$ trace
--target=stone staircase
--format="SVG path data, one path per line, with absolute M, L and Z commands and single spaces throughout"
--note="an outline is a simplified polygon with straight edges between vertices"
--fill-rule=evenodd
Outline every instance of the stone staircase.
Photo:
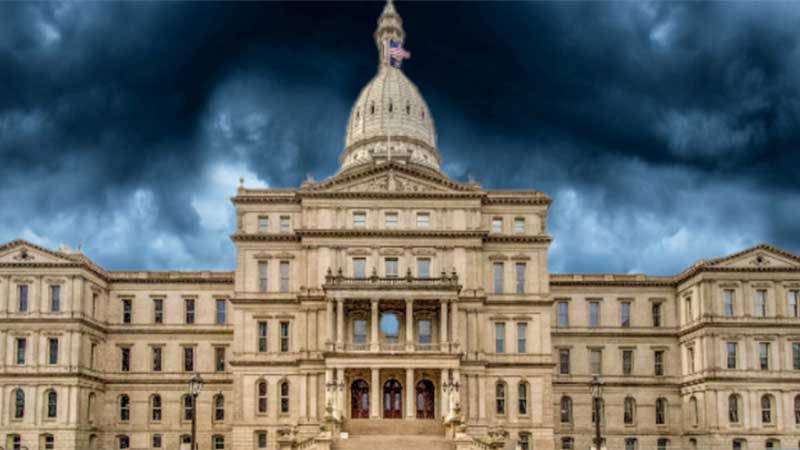
M 445 428 L 439 420 L 370 419 L 349 419 L 342 424 L 342 431 L 349 434 L 347 440 L 337 437 L 332 444 L 332 450 L 454 450 L 454 444 L 445 438 Z

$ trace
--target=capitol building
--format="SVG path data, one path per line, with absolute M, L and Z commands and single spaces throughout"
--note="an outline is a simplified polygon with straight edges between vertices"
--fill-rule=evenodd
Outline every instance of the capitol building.
M 457 182 L 442 173 L 433 115 L 417 87 L 390 60 L 388 42 L 404 43 L 403 23 L 391 1 L 382 10 L 374 36 L 378 49 L 378 72 L 361 91 L 350 112 L 338 172 L 323 181 L 308 180 L 296 189 L 239 189 L 232 199 L 237 219 L 231 237 L 237 253 L 233 272 L 109 271 L 70 248 L 48 249 L 19 239 L 0 245 L 0 448 L 6 450 L 191 449 L 193 416 L 199 450 L 403 450 L 591 450 L 598 421 L 603 450 L 758 450 L 800 447 L 800 257 L 767 244 L 697 263 L 673 276 L 550 273 L 547 217 L 552 198 L 537 190 L 487 190 L 475 181 Z M 204 383 L 196 397 L 189 394 L 188 383 L 198 373 Z

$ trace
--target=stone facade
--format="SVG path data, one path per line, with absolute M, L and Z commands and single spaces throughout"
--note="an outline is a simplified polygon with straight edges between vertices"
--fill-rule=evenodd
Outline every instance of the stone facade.
M 396 68 L 387 63 L 386 40 L 404 41 L 402 22 L 390 2 L 382 13 L 375 37 L 382 56 L 378 74 L 363 91 L 351 114 L 340 171 L 325 181 L 304 183 L 299 189 L 239 189 L 233 200 L 238 220 L 232 236 L 237 256 L 234 272 L 119 272 L 100 268 L 79 251 L 46 249 L 20 239 L 0 246 L 0 435 L 6 449 L 187 449 L 192 407 L 186 382 L 196 372 L 206 381 L 197 403 L 198 445 L 201 449 L 310 449 L 347 448 L 341 430 L 355 435 L 381 423 L 440 424 L 419 430 L 444 430 L 438 439 L 457 449 L 590 449 L 593 432 L 590 383 L 594 374 L 604 381 L 602 427 L 609 449 L 759 449 L 800 446 L 800 257 L 765 244 L 727 257 L 702 261 L 676 276 L 550 274 L 547 266 L 550 237 L 545 226 L 551 199 L 539 191 L 494 191 L 449 179 L 440 172 L 433 121 L 417 88 Z

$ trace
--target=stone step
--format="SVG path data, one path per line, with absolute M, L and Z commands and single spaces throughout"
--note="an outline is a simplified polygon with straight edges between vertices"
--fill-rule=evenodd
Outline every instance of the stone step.
M 332 450 L 443 450 L 454 450 L 456 446 L 451 442 L 447 441 L 444 437 L 433 436 L 391 435 L 377 436 L 379 435 L 364 435 L 360 436 L 354 436 L 347 439 L 337 439 L 332 444 Z
M 416 436 L 444 436 L 445 430 L 441 421 L 437 419 L 429 419 L 431 420 L 419 419 L 408 420 L 402 419 L 350 419 L 344 421 L 342 425 L 342 431 L 349 433 L 353 437 L 371 435 L 377 435 L 388 436 L 392 435 L 401 436 L 415 435 Z

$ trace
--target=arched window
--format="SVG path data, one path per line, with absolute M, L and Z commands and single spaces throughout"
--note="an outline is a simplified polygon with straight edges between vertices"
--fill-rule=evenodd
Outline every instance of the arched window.
M 657 441 L 657 450 L 668 450 L 669 448 L 669 439 L 663 438 L 659 438 Z
M 776 439 L 768 439 L 765 444 L 765 449 L 769 450 L 774 449 L 780 448 L 780 441 Z
M 690 397 L 689 404 L 692 423 L 693 426 L 697 426 L 699 422 L 699 408 L 697 399 L 694 397 Z
M 411 108 L 410 103 L 407 103 L 406 106 L 406 111 L 407 115 L 410 115 L 411 111 Z
M 47 450 L 55 450 L 55 444 L 54 435 L 47 433 L 40 435 L 40 449 Z
M 574 439 L 571 437 L 565 437 L 561 439 L 561 450 L 573 450 L 574 448 Z
M 795 423 L 800 426 L 800 395 L 797 395 L 794 399 L 794 411 Z
M 288 414 L 290 405 L 289 400 L 290 400 L 289 395 L 290 390 L 289 389 L 289 385 L 288 381 L 283 381 L 280 385 L 280 412 L 283 414 Z
M 697 445 L 697 440 L 694 438 L 690 438 L 689 441 L 689 450 L 697 450 L 698 444 Z
M 520 415 L 527 415 L 528 413 L 527 405 L 528 395 L 528 389 L 527 383 L 523 381 L 519 383 L 518 388 L 518 411 Z
M 184 421 L 191 421 L 193 414 L 193 398 L 189 395 L 184 395 L 182 400 L 183 414 L 182 416 Z
M 87 418 L 89 423 L 94 423 L 95 419 L 95 400 L 96 396 L 94 392 L 89 393 L 87 401 Z
M 638 444 L 637 446 L 638 443 L 636 438 L 626 438 L 624 442 L 625 450 L 637 450 Z
M 739 397 L 737 394 L 731 394 L 728 398 L 728 406 L 729 422 L 734 424 L 739 423 L 740 419 L 739 410 L 740 406 Z
M 217 394 L 214 398 L 214 417 L 215 421 L 224 421 L 225 417 L 225 402 L 223 394 Z
M 393 112 L 393 104 L 390 99 L 390 101 L 388 106 L 388 110 L 390 113 Z
M 374 101 L 372 104 L 371 102 L 370 109 L 370 114 L 374 114 L 375 110 Z
M 516 447 L 520 450 L 530 450 L 530 434 L 528 433 L 523 432 L 519 434 L 518 447 Z
M 572 399 L 567 396 L 562 396 L 560 404 L 560 422 L 565 424 L 572 423 L 573 414 L 572 411 Z
M 57 418 L 57 393 L 53 390 L 48 390 L 46 394 L 46 418 Z
M 14 395 L 14 400 L 15 404 L 14 411 L 14 419 L 20 419 L 24 418 L 25 412 L 25 395 L 23 389 L 16 389 Z
M 125 450 L 130 448 L 130 440 L 128 436 L 126 435 L 118 435 L 117 438 L 118 449 L 121 450 Z
M 161 421 L 162 417 L 162 400 L 160 395 L 156 394 L 151 397 L 151 421 Z
M 214 435 L 212 439 L 213 445 L 213 450 L 224 450 L 225 448 L 225 441 L 224 436 L 220 435 Z
M 662 425 L 666 424 L 666 420 L 667 404 L 666 399 L 662 398 L 657 398 L 655 405 L 655 421 L 656 425 Z
M 267 431 L 263 430 L 257 430 L 255 433 L 255 449 L 267 449 Z
M 119 398 L 119 421 L 129 421 L 130 417 L 130 399 L 128 395 L 123 394 Z
M 746 450 L 746 441 L 742 439 L 734 439 L 732 442 L 732 450 Z
M 92 450 L 96 450 L 97 448 L 97 443 L 98 439 L 96 434 L 93 434 L 89 436 L 89 449 Z
M 502 382 L 496 382 L 496 415 L 506 415 L 506 385 Z
M 264 381 L 259 381 L 257 384 L 257 412 L 260 414 L 267 414 L 267 383 Z
M 762 396 L 761 401 L 762 419 L 762 423 L 767 424 L 771 424 L 773 420 L 772 413 L 772 397 L 767 394 Z
M 593 400 L 597 402 L 597 408 L 592 403 L 592 422 L 593 424 L 597 423 L 597 418 L 598 420 L 596 413 L 598 409 L 600 415 L 599 419 L 601 424 L 605 423 L 604 416 L 604 400 L 599 398 Z
M 626 397 L 624 401 L 624 424 L 629 425 L 634 424 L 635 420 L 636 410 L 636 406 L 635 399 L 631 397 Z

